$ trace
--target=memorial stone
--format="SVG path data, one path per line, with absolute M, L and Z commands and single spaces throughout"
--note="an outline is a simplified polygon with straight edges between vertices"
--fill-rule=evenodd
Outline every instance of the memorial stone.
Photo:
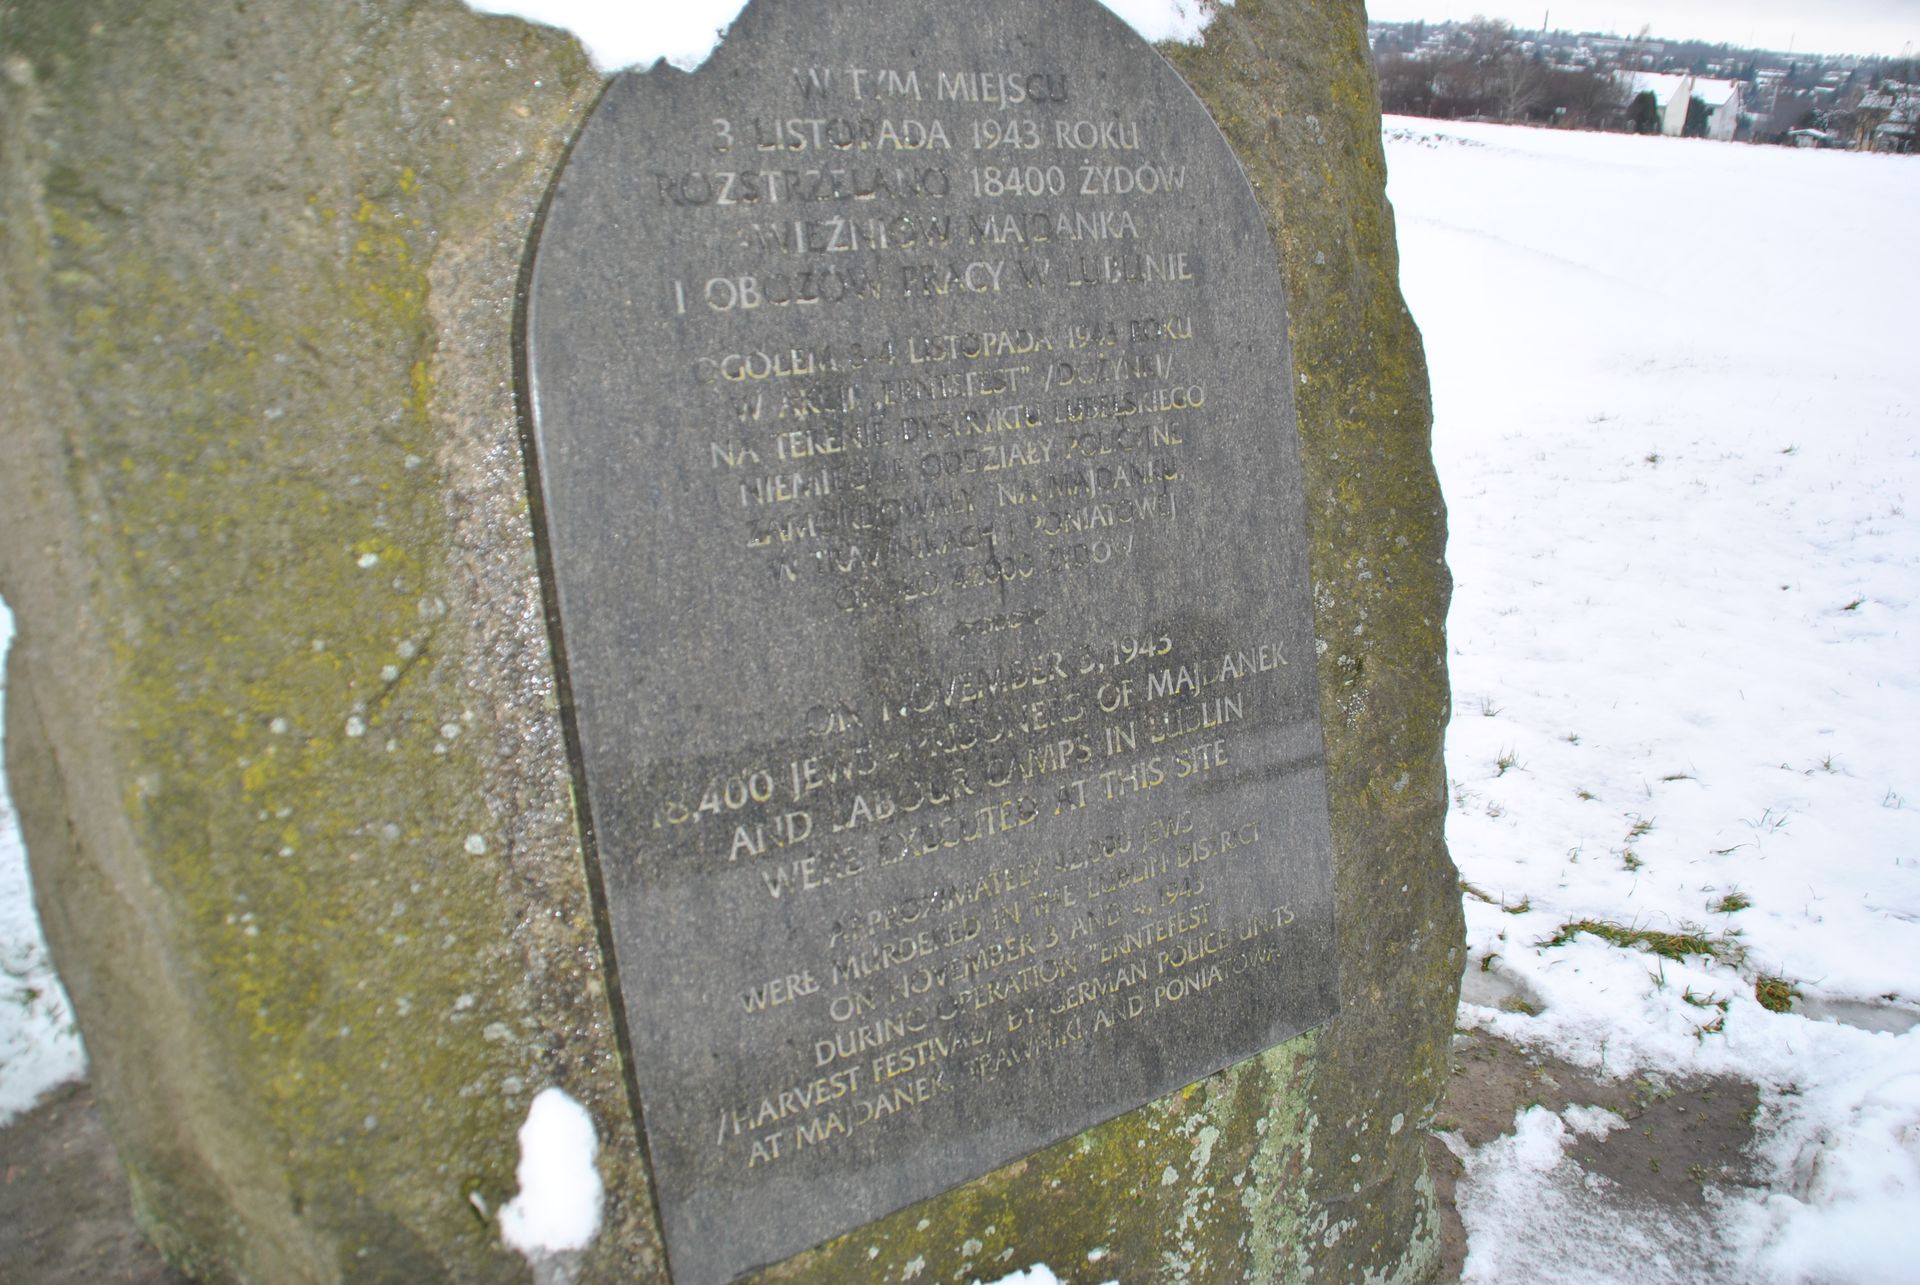
M 1158 54 L 1095 2 L 887 5 L 756 0 L 697 74 L 662 68 L 618 76 L 572 149 L 540 234 L 527 323 L 537 465 L 579 754 L 669 1255 L 678 1280 L 716 1281 L 854 1227 L 1194 1081 L 1326 1020 L 1337 1006 L 1325 780 L 1284 298 L 1274 253 L 1247 181 L 1207 112 Z
M 1146 53 L 1095 5 L 755 4 L 696 75 L 658 68 L 608 82 L 569 35 L 446 0 L 8 0 L 0 40 L 0 589 L 18 627 L 7 665 L 5 756 L 41 917 L 144 1235 L 194 1280 L 709 1280 L 764 1263 L 761 1282 L 990 1281 L 1042 1260 L 1063 1279 L 1421 1281 L 1440 1232 L 1425 1161 L 1460 972 L 1459 889 L 1443 841 L 1446 569 L 1419 337 L 1402 303 L 1361 0 L 1246 0 L 1210 7 L 1203 43 Z M 558 1089 L 594 1122 L 601 1218 L 585 1244 L 507 1244 L 522 1125 Z

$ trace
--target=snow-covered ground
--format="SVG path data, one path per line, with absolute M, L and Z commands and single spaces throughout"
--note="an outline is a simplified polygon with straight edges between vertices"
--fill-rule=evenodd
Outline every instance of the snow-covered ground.
M 1470 1155 L 1460 1197 L 1471 1240 L 1467 1279 L 1495 1285 L 1562 1280 L 1892 1281 L 1910 1279 L 1920 1249 L 1920 834 L 1920 530 L 1906 508 L 1920 499 L 1920 261 L 1910 229 L 1920 202 L 1920 160 L 1393 120 L 1386 127 L 1409 302 L 1428 339 L 1457 593 L 1449 627 L 1456 714 L 1448 745 L 1452 847 L 1469 887 L 1466 1023 L 1610 1075 L 1736 1074 L 1762 1085 L 1761 1195 L 1726 1194 L 1706 1216 L 1622 1217 L 1565 1153 L 1569 1137 L 1607 1124 L 1587 1113 L 1523 1112 L 1510 1137 Z M 0 1123 L 85 1065 L 34 921 L 12 808 L 0 797 Z M 712 42 L 695 30 L 686 49 L 595 54 L 604 67 L 666 53 L 694 62 Z M 729 0 L 684 6 L 710 26 Z M 1792 992 L 1796 1012 L 1762 1006 Z
M 1514 1138 L 1471 1157 L 1461 1200 L 1470 1235 L 1469 1281 L 1655 1281 L 1646 1246 L 1676 1245 L 1671 1279 L 1910 1281 L 1920 1228 L 1920 1032 L 1920 907 L 1920 512 L 1920 272 L 1911 223 L 1920 206 L 1920 161 L 1897 158 L 1389 119 L 1386 130 L 1407 297 L 1428 341 L 1456 594 L 1448 626 L 1455 715 L 1449 737 L 1450 845 L 1468 886 L 1468 1000 L 1460 1021 L 1607 1074 L 1736 1074 L 1763 1086 L 1759 1157 L 1769 1193 L 1716 1202 L 1710 1233 L 1725 1253 L 1692 1258 L 1702 1228 L 1605 1216 L 1561 1149 L 1570 1132 L 1554 1119 L 1521 1118 Z M 1798 991 L 1794 1012 L 1770 1012 L 1757 997 Z
M 4 775 L 0 773 L 0 1126 L 29 1108 L 50 1089 L 84 1074 L 85 1059 L 64 993 L 48 959 L 29 888 L 25 851 Z M 13 634 L 12 616 L 0 602 L 0 675 Z M 4 682 L 0 680 L 0 716 L 4 716 Z

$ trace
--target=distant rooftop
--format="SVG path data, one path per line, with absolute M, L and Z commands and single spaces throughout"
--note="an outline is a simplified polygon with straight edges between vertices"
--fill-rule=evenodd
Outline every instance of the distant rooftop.
M 1739 83 L 1734 81 L 1692 76 L 1685 74 L 1632 72 L 1620 74 L 1634 93 L 1652 93 L 1657 105 L 1664 107 L 1676 92 L 1686 89 L 1690 97 L 1699 98 L 1708 108 L 1717 108 L 1727 103 L 1740 89 Z

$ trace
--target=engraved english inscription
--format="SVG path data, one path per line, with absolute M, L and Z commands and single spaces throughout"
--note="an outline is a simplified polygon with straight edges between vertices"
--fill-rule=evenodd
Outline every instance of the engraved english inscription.
M 701 71 L 626 73 L 612 83 L 559 178 L 538 246 L 528 305 L 528 364 L 542 520 L 582 773 L 661 1215 L 676 1280 L 723 1281 L 942 1190 L 1242 1059 L 1329 1017 L 1336 1005 L 1326 803 L 1300 481 L 1281 288 L 1267 230 L 1242 175 L 1206 113 L 1166 64 L 1095 4 L 870 5 L 757 2 Z

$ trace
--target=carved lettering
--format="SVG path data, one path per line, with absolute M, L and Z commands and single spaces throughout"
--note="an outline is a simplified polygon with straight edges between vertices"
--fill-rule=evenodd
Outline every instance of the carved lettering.
M 638 72 L 610 87 L 555 190 L 530 288 L 528 353 L 545 526 L 591 830 L 674 1271 L 724 1280 L 933 1190 L 874 1194 L 847 1175 L 924 1149 L 953 1182 L 1009 1160 L 966 1124 L 1005 1102 L 1037 1122 L 1018 1139 L 1028 1150 L 1175 1088 L 1319 1020 L 1334 1008 L 1323 788 L 1285 309 L 1265 217 L 1186 87 L 1106 22 L 1079 24 L 989 0 L 993 41 L 818 21 L 817 6 L 760 7 L 698 73 Z M 840 1193 L 819 1211 L 763 1203 L 774 1187 Z

